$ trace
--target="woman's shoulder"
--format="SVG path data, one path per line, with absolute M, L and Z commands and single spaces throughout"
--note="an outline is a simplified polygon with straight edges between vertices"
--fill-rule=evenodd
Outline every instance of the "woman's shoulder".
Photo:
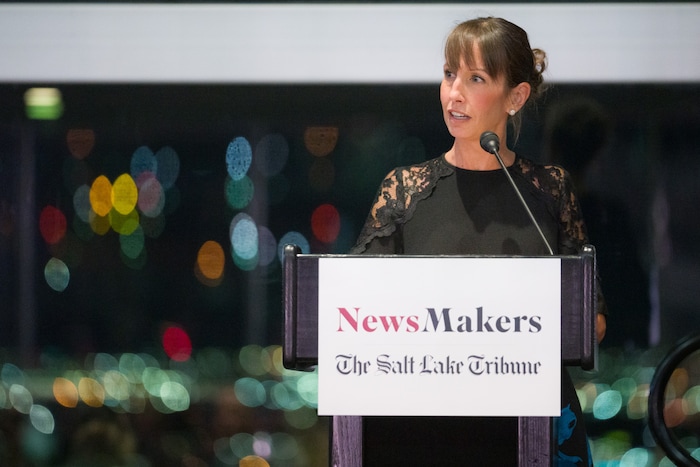
M 436 180 L 453 172 L 452 168 L 446 161 L 443 155 L 417 163 L 409 165 L 400 166 L 393 169 L 387 174 L 385 180 L 394 180 L 403 185 L 419 187 Z
M 553 200 L 556 204 L 567 201 L 573 192 L 573 184 L 570 175 L 562 166 L 555 164 L 539 163 L 525 157 L 518 157 L 515 164 L 518 168 L 515 173 L 522 177 L 527 182 L 527 186 L 532 187 L 534 193 L 538 193 L 546 198 Z
M 517 155 L 515 164 L 522 175 L 542 185 L 549 184 L 561 185 L 566 183 L 569 177 L 568 173 L 562 166 L 555 164 L 539 163 L 529 158 Z

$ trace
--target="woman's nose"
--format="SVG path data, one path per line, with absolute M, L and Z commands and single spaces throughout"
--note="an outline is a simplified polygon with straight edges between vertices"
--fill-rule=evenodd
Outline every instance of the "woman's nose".
M 463 95 L 461 87 L 461 82 L 457 78 L 452 84 L 449 95 L 452 100 L 458 101 L 462 101 L 463 99 Z

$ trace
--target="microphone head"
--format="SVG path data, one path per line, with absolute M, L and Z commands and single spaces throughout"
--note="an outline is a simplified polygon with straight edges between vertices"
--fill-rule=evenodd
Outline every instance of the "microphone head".
M 487 131 L 481 134 L 480 141 L 480 145 L 485 151 L 495 155 L 499 151 L 500 145 L 500 141 L 498 135 L 491 131 Z

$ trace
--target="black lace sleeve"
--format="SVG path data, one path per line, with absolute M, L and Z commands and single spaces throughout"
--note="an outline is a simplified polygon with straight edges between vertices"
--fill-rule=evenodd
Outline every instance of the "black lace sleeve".
M 411 166 L 400 167 L 390 171 L 381 183 L 373 204 L 355 245 L 350 251 L 350 254 L 370 253 L 375 254 L 401 254 L 403 251 L 401 239 L 401 225 L 409 219 L 413 213 L 417 202 L 429 196 L 437 180 L 441 177 L 449 174 L 453 171 L 440 157 L 423 163 Z
M 541 165 L 535 164 L 528 160 L 519 158 L 517 163 L 523 177 L 529 180 L 534 190 L 538 191 L 541 197 L 545 199 L 552 212 L 553 217 L 559 220 L 557 254 L 578 254 L 588 241 L 585 225 L 579 203 L 574 191 L 571 177 L 565 169 L 556 165 Z
M 568 172 L 560 166 L 554 165 L 540 166 L 521 158 L 518 162 L 524 176 L 530 180 L 535 188 L 553 201 L 552 205 L 556 212 L 554 214 L 559 221 L 558 249 L 557 254 L 563 255 L 570 254 L 578 254 L 589 241 L 581 208 L 573 186 L 572 180 Z M 597 302 L 597 312 L 608 316 L 608 309 L 602 289 L 600 276 L 596 276 L 598 287 Z

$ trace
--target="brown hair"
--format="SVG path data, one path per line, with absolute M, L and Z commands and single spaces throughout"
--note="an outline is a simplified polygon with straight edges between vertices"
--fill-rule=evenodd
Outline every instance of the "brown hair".
M 523 82 L 530 84 L 531 90 L 528 102 L 536 100 L 544 91 L 543 73 L 546 67 L 546 55 L 543 50 L 531 48 L 527 34 L 522 28 L 502 18 L 484 17 L 462 22 L 453 29 L 447 38 L 445 46 L 445 58 L 448 68 L 458 70 L 462 59 L 470 66 L 474 66 L 473 46 L 478 45 L 488 75 L 502 79 L 510 89 Z M 510 118 L 514 126 L 516 140 L 521 126 L 521 112 Z

